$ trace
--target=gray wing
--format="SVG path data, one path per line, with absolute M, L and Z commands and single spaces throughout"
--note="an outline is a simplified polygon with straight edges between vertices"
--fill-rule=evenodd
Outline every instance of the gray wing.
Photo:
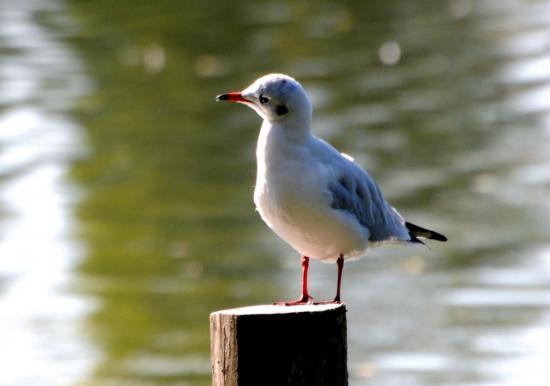
M 354 216 L 359 223 L 370 231 L 369 241 L 377 242 L 391 240 L 409 240 L 410 238 L 403 219 L 399 213 L 385 201 L 379 188 L 373 179 L 353 162 L 346 160 L 345 166 L 336 172 L 336 177 L 329 185 L 328 189 L 331 196 L 331 205 L 333 209 L 345 211 Z

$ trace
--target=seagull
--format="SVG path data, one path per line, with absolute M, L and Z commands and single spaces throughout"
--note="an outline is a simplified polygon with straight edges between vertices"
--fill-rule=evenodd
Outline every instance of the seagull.
M 225 93 L 217 96 L 215 100 L 241 103 L 253 109 L 263 120 L 256 148 L 257 168 L 254 202 L 262 219 L 278 236 L 292 247 L 301 255 L 302 279 L 302 294 L 297 300 L 280 303 L 287 305 L 315 304 L 308 291 L 308 271 L 310 258 L 337 265 L 337 280 L 336 295 L 333 300 L 325 303 L 340 303 L 342 275 L 345 260 L 353 260 L 364 256 L 371 248 L 387 244 L 424 244 L 421 239 L 447 241 L 446 237 L 436 232 L 407 222 L 384 198 L 375 180 L 349 156 L 340 152 L 328 143 L 312 134 L 312 104 L 306 92 L 299 82 L 287 75 L 274 73 L 260 77 L 242 91 Z

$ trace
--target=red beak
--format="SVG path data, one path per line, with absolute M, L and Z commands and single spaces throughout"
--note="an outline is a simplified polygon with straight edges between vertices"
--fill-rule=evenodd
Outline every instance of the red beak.
M 250 101 L 244 98 L 240 92 L 232 92 L 228 93 L 219 95 L 216 97 L 216 101 L 224 101 L 237 102 L 250 103 Z

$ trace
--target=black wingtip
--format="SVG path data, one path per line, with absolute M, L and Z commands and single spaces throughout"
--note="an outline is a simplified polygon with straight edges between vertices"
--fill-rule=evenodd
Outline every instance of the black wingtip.
M 441 234 L 431 230 L 417 226 L 417 225 L 407 222 L 406 221 L 405 225 L 409 231 L 411 237 L 411 241 L 418 242 L 418 237 L 422 238 L 434 240 L 442 242 L 448 241 L 447 237 Z
M 447 237 L 443 235 L 433 231 L 432 232 L 430 239 L 436 240 L 439 241 L 444 242 L 448 241 Z

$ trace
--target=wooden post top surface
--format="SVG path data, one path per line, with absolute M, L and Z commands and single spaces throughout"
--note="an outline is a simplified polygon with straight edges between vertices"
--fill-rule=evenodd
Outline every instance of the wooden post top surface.
M 288 314 L 311 313 L 340 310 L 345 311 L 345 304 L 340 304 L 296 305 L 291 306 L 277 305 L 255 305 L 217 311 L 212 313 L 211 315 L 217 315 L 215 314 L 226 315 L 246 316 L 251 315 L 267 315 Z

